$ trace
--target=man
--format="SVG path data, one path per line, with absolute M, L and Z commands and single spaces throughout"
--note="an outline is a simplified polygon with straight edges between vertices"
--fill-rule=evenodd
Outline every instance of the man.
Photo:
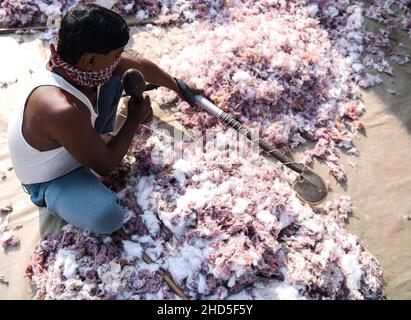
M 23 99 L 9 125 L 8 134 L 9 150 L 15 172 L 34 204 L 47 207 L 48 211 L 77 227 L 98 234 L 109 234 L 122 227 L 123 210 L 119 205 L 115 194 L 103 185 L 90 169 L 103 176 L 107 175 L 118 165 L 130 146 L 137 127 L 151 119 L 152 110 L 148 96 L 138 103 L 131 98 L 128 104 L 128 116 L 123 126 L 116 136 L 106 144 L 100 136 L 112 131 L 118 104 L 123 90 L 120 76 L 128 69 L 133 68 L 139 70 L 148 82 L 166 87 L 182 95 L 175 79 L 148 60 L 125 53 L 124 48 L 129 39 L 129 29 L 124 19 L 112 11 L 94 4 L 83 4 L 75 7 L 63 17 L 60 28 L 57 48 L 51 46 L 51 57 L 44 72 L 35 79 L 23 95 Z M 197 89 L 192 88 L 196 94 Z

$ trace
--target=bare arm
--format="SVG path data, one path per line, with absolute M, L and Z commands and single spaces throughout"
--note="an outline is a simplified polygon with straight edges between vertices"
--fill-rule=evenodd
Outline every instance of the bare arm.
M 155 84 L 168 88 L 178 93 L 179 91 L 178 87 L 172 76 L 167 73 L 154 63 L 147 59 L 124 52 L 123 52 L 121 56 L 121 62 L 117 68 L 116 72 L 123 74 L 127 69 L 132 68 L 139 70 L 143 75 L 146 81 Z
M 82 164 L 92 169 L 101 175 L 108 175 L 120 162 L 126 153 L 134 136 L 137 126 L 151 118 L 152 114 L 149 98 L 148 97 L 137 103 L 130 99 L 129 106 L 129 115 L 119 133 L 106 145 L 100 136 L 91 125 L 89 113 L 75 106 L 69 104 L 59 110 L 50 114 L 50 118 L 46 122 L 46 129 L 51 137 L 67 149 L 70 154 Z
M 183 98 L 183 97 L 176 82 L 172 76 L 162 69 L 157 65 L 149 60 L 142 57 L 123 52 L 121 56 L 121 61 L 119 65 L 116 70 L 116 74 L 117 73 L 123 74 L 126 70 L 131 68 L 139 70 L 143 75 L 146 81 L 150 83 L 158 85 L 163 86 L 176 92 Z M 190 87 L 194 94 L 203 94 L 203 90 L 196 88 L 193 84 L 188 83 Z

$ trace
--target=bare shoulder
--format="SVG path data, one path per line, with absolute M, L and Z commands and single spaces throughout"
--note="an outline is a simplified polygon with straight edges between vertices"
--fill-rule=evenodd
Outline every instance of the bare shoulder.
M 82 118 L 84 117 L 89 118 L 90 112 L 86 106 L 81 101 L 62 89 L 54 86 L 40 86 L 33 91 L 29 99 L 28 103 L 30 103 L 32 112 L 35 112 L 38 117 L 47 120 L 54 120 L 58 122 L 75 118 Z

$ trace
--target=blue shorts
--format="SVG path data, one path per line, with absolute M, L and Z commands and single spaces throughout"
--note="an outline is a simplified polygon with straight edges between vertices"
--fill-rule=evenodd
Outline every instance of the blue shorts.
M 119 204 L 115 193 L 108 189 L 88 168 L 80 167 L 64 175 L 47 182 L 23 185 L 23 188 L 29 193 L 32 202 L 39 207 L 46 207 L 49 212 L 59 217 L 78 228 L 89 231 L 96 234 L 109 234 L 121 227 L 124 215 L 124 211 Z M 123 89 L 120 75 L 115 75 L 101 88 L 100 92 L 98 108 L 99 114 L 95 124 L 95 130 L 100 133 L 107 133 L 113 131 L 118 105 Z

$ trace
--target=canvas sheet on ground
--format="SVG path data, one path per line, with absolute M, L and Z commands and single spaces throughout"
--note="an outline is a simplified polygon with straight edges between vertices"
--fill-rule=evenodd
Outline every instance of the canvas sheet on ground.
M 345 194 L 351 196 L 354 208 L 354 215 L 349 218 L 347 229 L 362 240 L 367 250 L 379 260 L 384 271 L 385 288 L 388 298 L 411 299 L 411 222 L 406 217 L 411 214 L 411 168 L 407 165 L 411 149 L 411 122 L 410 103 L 411 67 L 407 64 L 401 66 L 394 66 L 395 77 L 383 76 L 384 83 L 363 93 L 363 99 L 367 112 L 360 118 L 365 126 L 365 135 L 360 135 L 353 142 L 360 152 L 359 157 L 342 155 L 342 163 L 346 170 L 347 184 L 343 186 L 330 179 L 332 190 L 329 195 L 329 201 L 337 194 Z M 24 43 L 19 45 L 16 40 L 16 35 L 0 38 L 1 46 L 9 49 L 3 52 L 0 63 L 2 70 L 14 70 L 18 82 L 0 90 L 0 165 L 7 178 L 0 181 L 0 201 L 8 200 L 12 203 L 13 211 L 9 216 L 9 221 L 20 241 L 20 246 L 0 251 L 0 273 L 8 284 L 0 283 L 0 297 L 6 299 L 29 299 L 34 296 L 28 281 L 24 276 L 35 246 L 41 238 L 41 234 L 59 232 L 64 223 L 43 210 L 39 210 L 28 200 L 12 170 L 7 169 L 12 166 L 7 151 L 6 130 L 9 117 L 19 98 L 19 93 L 29 78 L 28 70 L 42 67 L 46 60 L 46 50 L 41 41 L 29 36 Z M 162 53 L 160 49 L 162 41 L 170 41 L 177 53 L 182 47 L 178 40 L 179 30 L 162 31 L 153 36 L 152 32 L 144 27 L 133 31 L 133 40 L 130 46 L 157 63 Z M 181 128 L 173 116 L 157 110 L 157 115 L 166 123 Z M 315 161 L 314 170 L 324 177 L 329 177 L 328 167 Z M 14 60 L 22 63 L 16 66 L 6 63 Z M 395 89 L 395 94 L 388 92 Z

